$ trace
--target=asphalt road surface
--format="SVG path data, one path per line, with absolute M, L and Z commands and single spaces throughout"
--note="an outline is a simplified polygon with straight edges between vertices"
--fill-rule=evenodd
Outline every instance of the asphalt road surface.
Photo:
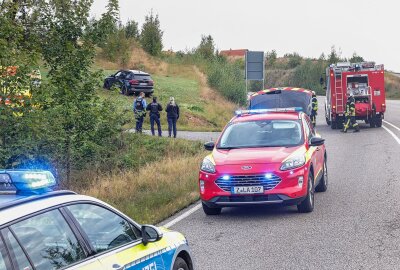
M 191 213 L 186 210 L 172 218 L 165 222 L 170 222 L 171 228 L 185 234 L 193 251 L 196 269 L 204 270 L 213 269 L 221 270 L 228 269 L 375 269 L 400 269 L 400 142 L 395 139 L 400 137 L 400 101 L 388 101 L 384 127 L 372 129 L 361 123 L 362 132 L 342 134 L 337 130 L 332 130 L 326 125 L 323 110 L 323 102 L 321 98 L 320 103 L 317 131 L 326 139 L 328 155 L 329 185 L 327 193 L 316 193 L 314 213 L 306 214 L 298 214 L 296 207 L 272 207 L 260 206 L 248 208 L 225 208 L 220 216 L 206 216 L 196 203 L 192 208 Z M 397 126 L 398 130 L 389 124 Z

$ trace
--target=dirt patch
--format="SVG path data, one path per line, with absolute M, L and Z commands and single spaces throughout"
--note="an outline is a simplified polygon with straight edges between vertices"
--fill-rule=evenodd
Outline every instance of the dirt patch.
M 209 87 L 207 82 L 207 78 L 205 74 L 201 72 L 198 68 L 194 66 L 193 68 L 198 78 L 200 85 L 200 95 L 202 99 L 206 101 L 208 100 L 212 100 L 217 103 L 222 107 L 226 108 L 228 110 L 232 110 L 237 106 L 231 102 L 228 101 L 224 98 L 215 90 Z
M 159 59 L 157 59 L 149 55 L 142 49 L 137 47 L 133 47 L 131 53 L 131 57 L 129 63 L 128 68 L 137 69 L 154 74 L 161 75 L 166 75 L 168 71 L 168 64 L 163 61 Z

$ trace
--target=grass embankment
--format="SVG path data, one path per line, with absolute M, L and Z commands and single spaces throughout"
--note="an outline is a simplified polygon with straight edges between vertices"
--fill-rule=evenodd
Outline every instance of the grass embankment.
M 388 72 L 386 72 L 385 75 L 385 82 L 386 98 L 391 99 L 400 99 L 400 77 Z
M 198 199 L 197 181 L 199 164 L 204 156 L 201 143 L 182 140 L 176 140 L 132 134 L 126 134 L 126 147 L 120 154 L 121 159 L 119 164 L 123 169 L 118 170 L 114 168 L 109 172 L 99 173 L 92 170 L 80 173 L 68 187 L 83 194 L 96 197 L 113 205 L 140 223 L 158 223 Z
M 113 205 L 140 223 L 158 223 L 198 199 L 199 195 L 197 184 L 199 163 L 205 155 L 200 142 L 153 137 L 128 133 L 123 133 L 123 144 L 110 163 L 97 170 L 91 168 L 76 173 L 73 180 L 67 187 L 80 193 L 96 197 Z M 207 79 L 198 69 L 191 65 L 168 64 L 160 60 L 149 56 L 139 49 L 134 49 L 132 60 L 128 68 L 144 70 L 151 74 L 155 82 L 155 94 L 164 108 L 170 96 L 174 96 L 181 109 L 181 116 L 178 122 L 178 130 L 213 131 L 220 131 L 227 122 L 232 117 L 235 105 L 227 101 L 207 86 Z M 118 109 L 131 116 L 129 122 L 124 128 L 134 128 L 134 116 L 132 110 L 133 96 L 128 97 L 109 90 L 99 89 L 97 93 L 101 99 L 108 99 L 118 104 Z M 121 68 L 114 64 L 98 58 L 94 68 L 104 70 L 104 75 L 108 75 Z M 166 113 L 162 112 L 161 121 L 165 133 L 167 128 Z M 149 117 L 146 116 L 145 128 L 149 129 Z
M 178 130 L 203 131 L 220 131 L 231 118 L 236 107 L 233 103 L 229 102 L 223 98 L 216 92 L 208 87 L 206 78 L 197 68 L 192 65 L 174 64 L 167 63 L 147 55 L 141 50 L 136 47 L 133 52 L 130 68 L 144 70 L 150 73 L 154 79 L 155 87 L 154 96 L 158 96 L 158 101 L 162 104 L 164 109 L 169 100 L 169 97 L 173 96 L 180 107 L 181 111 L 181 116 L 178 122 Z M 134 117 L 132 111 L 132 104 L 135 97 L 131 96 L 127 97 L 111 91 L 99 89 L 98 93 L 101 98 L 112 99 L 120 105 L 119 107 L 132 115 L 131 121 L 124 127 L 129 128 L 134 128 Z M 115 64 L 107 62 L 101 59 L 96 62 L 96 67 L 104 70 L 104 75 L 114 74 L 118 68 Z M 162 111 L 161 118 L 161 123 L 164 130 L 167 129 L 166 113 Z M 145 121 L 144 128 L 149 130 L 149 117 L 147 116 Z M 139 55 L 142 60 L 137 60 L 136 55 Z M 151 98 L 147 98 L 147 102 L 151 102 Z

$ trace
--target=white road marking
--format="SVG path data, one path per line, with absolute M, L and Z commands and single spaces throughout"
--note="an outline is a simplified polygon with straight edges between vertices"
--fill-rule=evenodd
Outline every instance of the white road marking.
M 198 210 L 202 207 L 201 203 L 199 203 L 187 211 L 183 213 L 163 226 L 163 227 L 168 228 L 169 228 L 182 220 L 186 218 Z
M 396 140 L 399 145 L 400 145 L 400 138 L 399 138 L 390 130 L 385 126 L 383 125 L 382 127 Z
M 400 131 L 400 128 L 391 123 L 384 120 L 382 121 L 387 124 Z

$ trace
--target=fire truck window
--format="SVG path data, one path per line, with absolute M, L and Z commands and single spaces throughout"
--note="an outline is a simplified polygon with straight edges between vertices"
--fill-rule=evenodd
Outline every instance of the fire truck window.
M 351 94 L 355 96 L 366 96 L 369 94 L 368 91 L 368 77 L 366 76 L 362 76 L 360 77 L 347 77 L 347 90 L 348 94 Z

